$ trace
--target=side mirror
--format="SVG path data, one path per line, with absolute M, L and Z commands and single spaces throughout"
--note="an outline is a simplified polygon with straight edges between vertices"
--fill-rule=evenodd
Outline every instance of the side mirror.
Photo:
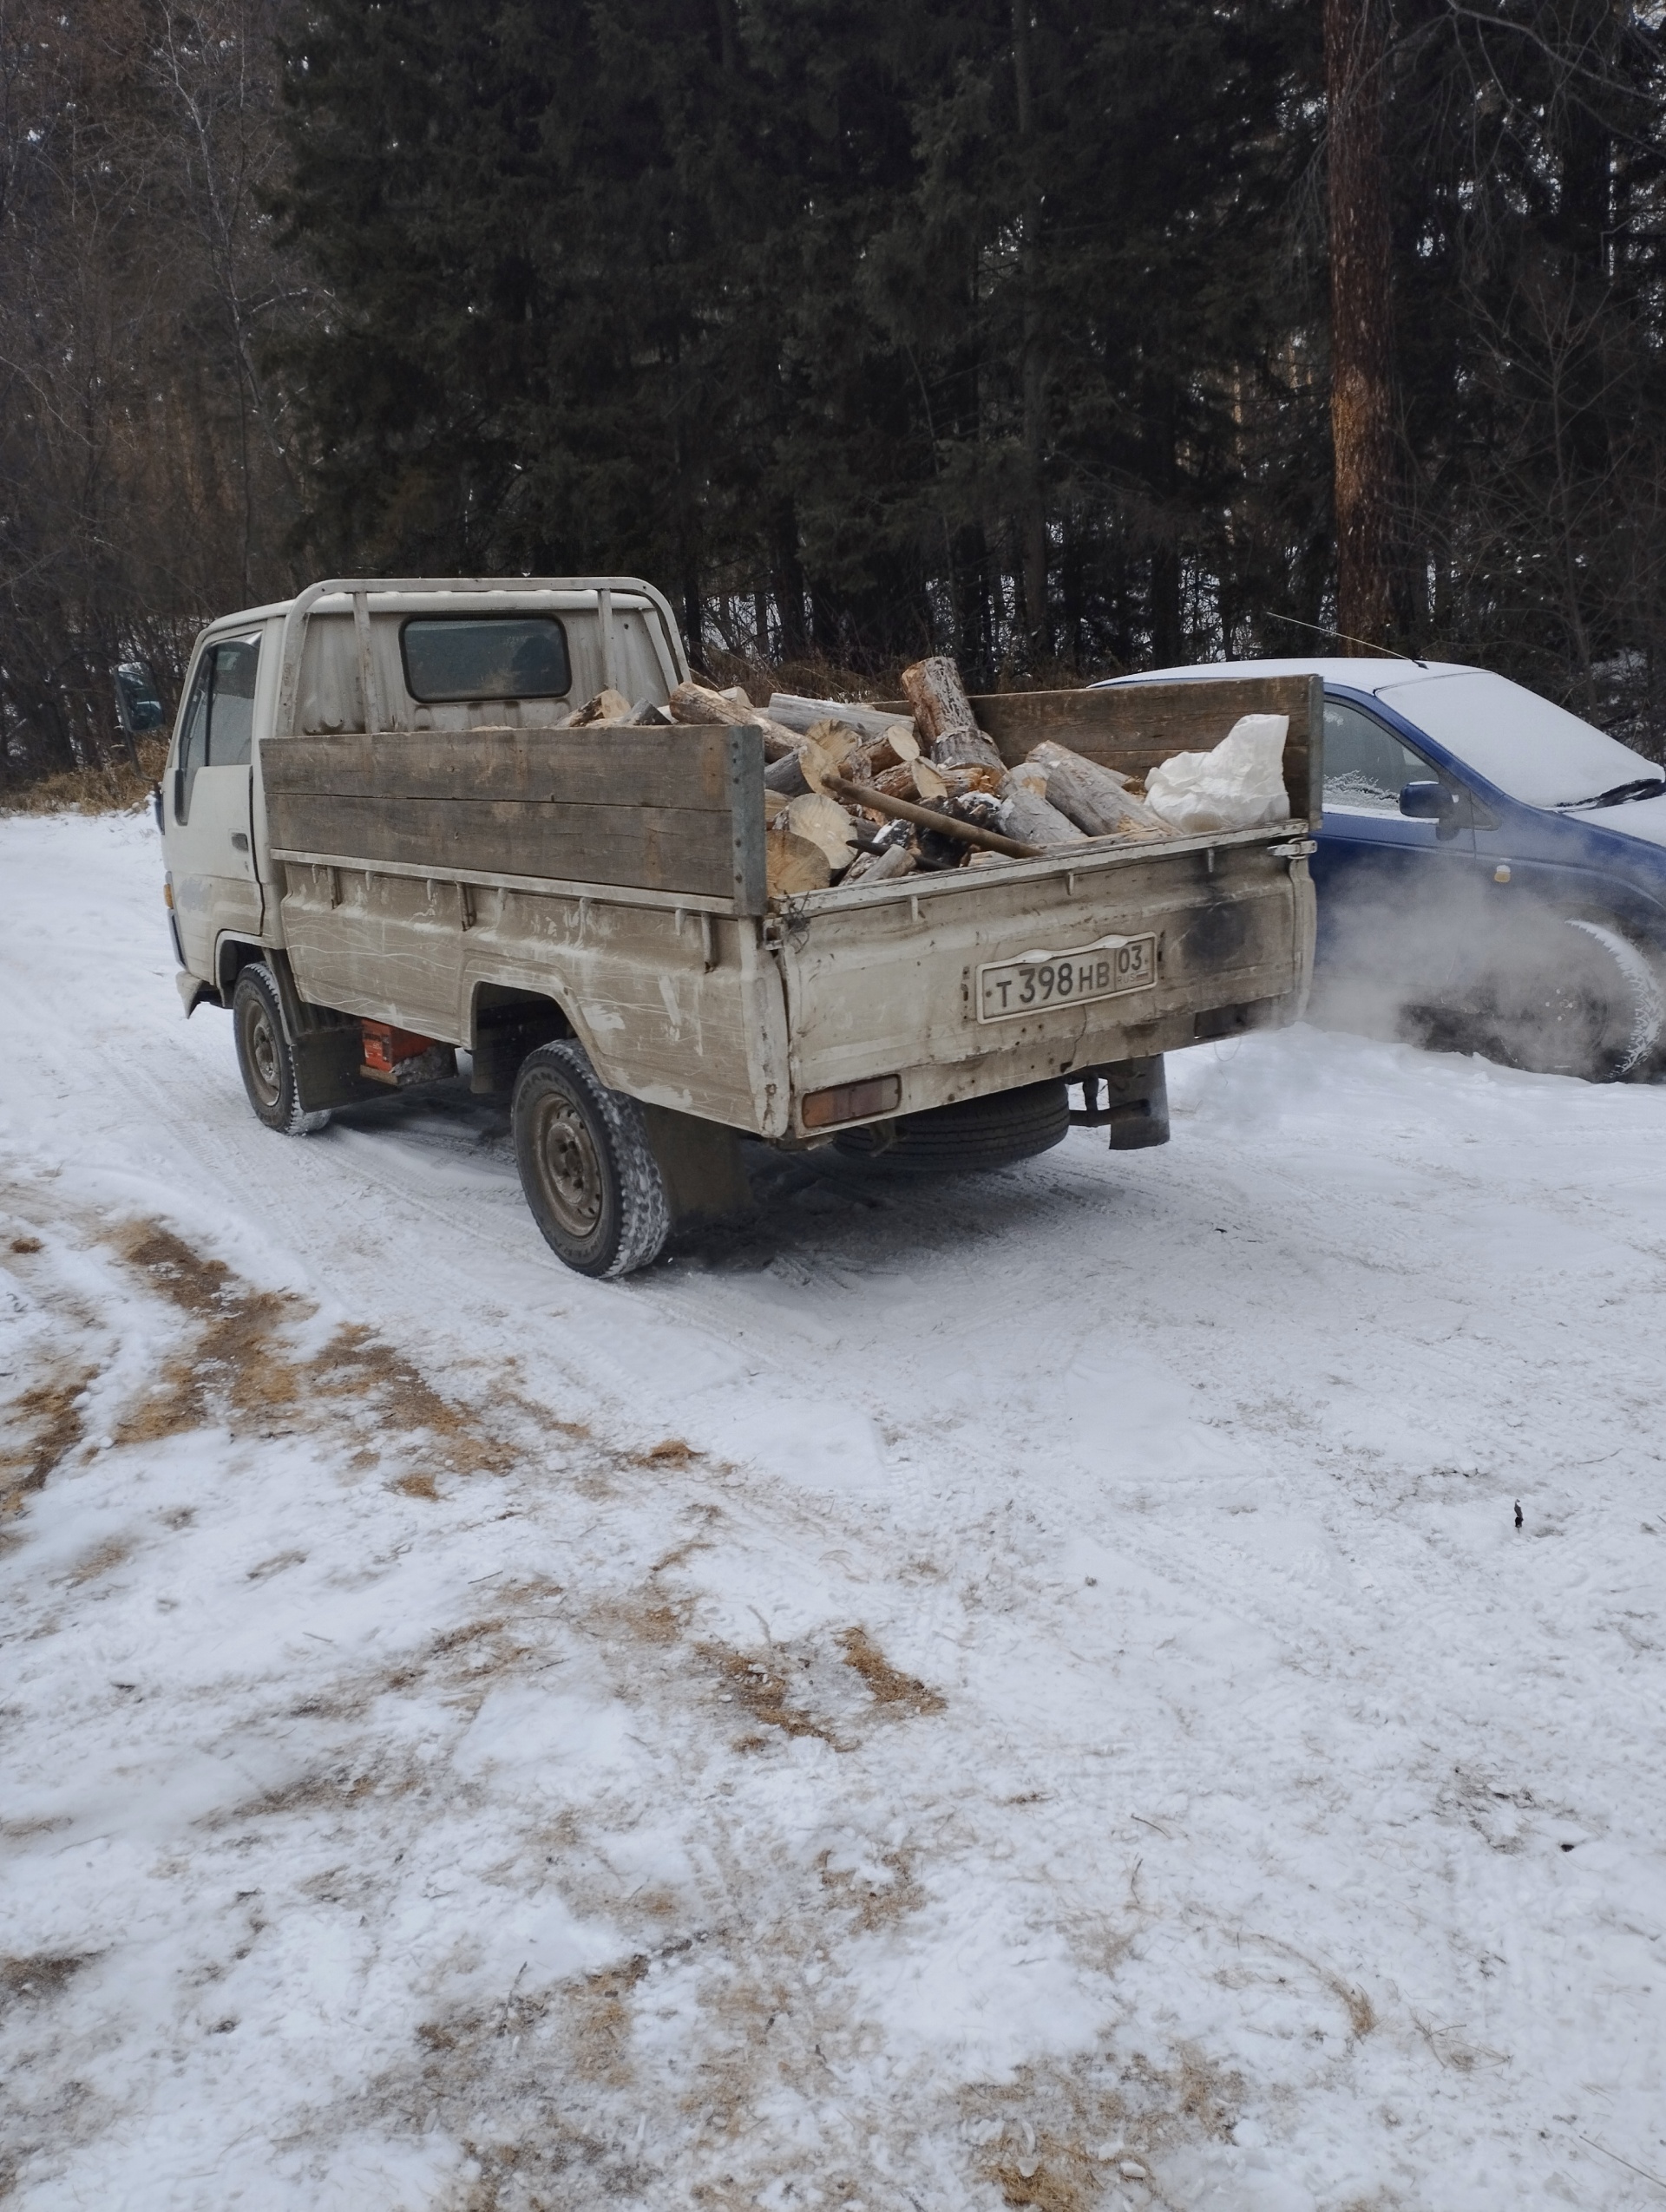
M 129 736 L 149 733 L 161 727 L 165 714 L 158 687 L 148 666 L 138 661 L 119 664 L 113 672 L 117 714 L 123 731 Z
M 1401 789 L 1399 804 L 1401 815 L 1413 819 L 1434 821 L 1437 826 L 1437 840 L 1444 841 L 1455 838 L 1462 828 L 1473 826 L 1473 814 L 1468 794 L 1436 780 L 1421 780 L 1407 782 Z

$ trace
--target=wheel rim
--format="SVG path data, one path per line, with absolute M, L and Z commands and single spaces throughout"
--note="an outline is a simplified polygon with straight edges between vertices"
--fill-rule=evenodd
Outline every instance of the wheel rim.
M 562 1232 L 575 1239 L 586 1239 L 594 1231 L 603 1210 L 605 1194 L 602 1166 L 594 1135 L 573 1099 L 558 1094 L 539 1103 L 533 1135 L 533 1152 L 549 1208 Z
M 279 1101 L 282 1085 L 281 1062 L 276 1032 L 269 1011 L 259 1000 L 252 1002 L 245 1016 L 245 1038 L 246 1057 L 253 1083 L 262 1105 L 274 1109 Z

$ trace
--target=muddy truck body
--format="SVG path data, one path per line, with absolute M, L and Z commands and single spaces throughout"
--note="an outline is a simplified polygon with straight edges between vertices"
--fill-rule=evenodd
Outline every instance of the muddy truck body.
M 462 1050 L 476 1091 L 510 1095 L 517 1161 L 534 1216 L 560 1256 L 586 1273 L 620 1274 L 655 1256 L 672 1228 L 744 1204 L 743 1139 L 792 1148 L 833 1144 L 855 1170 L 991 1167 L 1045 1148 L 1075 1120 L 1130 1148 L 1165 1139 L 1164 1053 L 1297 1017 L 1311 978 L 1315 912 L 1306 858 L 1317 815 L 1322 714 L 1318 682 L 1289 678 L 988 697 L 974 701 L 980 723 L 1012 763 L 1044 736 L 1133 774 L 1190 744 L 1211 745 L 1245 711 L 1286 713 L 1287 821 L 1143 844 L 1096 838 L 1029 857 L 771 899 L 766 886 L 763 737 L 758 726 L 562 727 L 575 705 L 604 689 L 663 704 L 689 671 L 666 601 L 638 579 L 337 580 L 212 625 L 195 645 L 158 801 L 182 999 L 230 1009 L 250 1104 L 272 1129 L 304 1134 L 344 1106 L 456 1076 Z

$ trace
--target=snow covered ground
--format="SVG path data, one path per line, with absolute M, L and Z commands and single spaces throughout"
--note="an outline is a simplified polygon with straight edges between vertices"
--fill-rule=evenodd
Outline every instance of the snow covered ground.
M 148 824 L 13 819 L 0 824 L 0 1446 L 16 1508 L 1 1526 L 0 2194 L 36 2212 L 729 2208 L 1147 2207 L 1248 2212 L 1666 2203 L 1666 1819 L 1662 1334 L 1666 1318 L 1666 1090 L 1591 1088 L 1304 1029 L 1172 1060 L 1173 1144 L 1113 1156 L 1088 1132 L 1020 1170 L 913 1194 L 854 1195 L 799 1167 L 771 1169 L 763 1218 L 620 1286 L 585 1283 L 553 1262 L 521 1206 L 501 1115 L 464 1097 L 362 1110 L 308 1142 L 272 1137 L 247 1113 L 224 1016 L 180 1018 Z

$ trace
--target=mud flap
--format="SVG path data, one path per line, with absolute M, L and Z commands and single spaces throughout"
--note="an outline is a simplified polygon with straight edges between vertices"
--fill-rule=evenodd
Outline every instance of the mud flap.
M 293 1057 L 298 1105 L 304 1113 L 331 1109 L 388 1096 L 386 1086 L 362 1076 L 363 1037 L 357 1019 L 300 999 L 285 952 L 269 948 L 263 956 L 276 981 Z
M 1084 1070 L 1069 1077 L 1072 1083 L 1082 1086 L 1085 1107 L 1069 1116 L 1073 1126 L 1108 1129 L 1110 1149 L 1144 1149 L 1168 1142 L 1171 1134 L 1164 1063 L 1162 1055 Z
M 738 1132 L 725 1126 L 643 1102 L 639 1108 L 649 1147 L 659 1168 L 672 1210 L 673 1230 L 734 1220 L 753 1212 L 753 1201 L 742 1164 Z

